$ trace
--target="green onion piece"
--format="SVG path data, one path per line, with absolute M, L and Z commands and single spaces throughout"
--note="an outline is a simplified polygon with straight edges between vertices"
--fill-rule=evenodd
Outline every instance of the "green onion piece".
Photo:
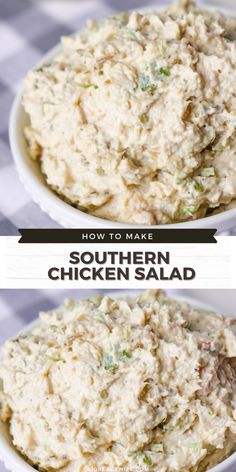
M 94 84 L 90 83 L 92 84 L 78 84 L 79 86 L 80 87 L 85 89 L 90 88 L 98 89 L 98 85 Z
M 138 38 L 137 37 L 135 33 L 131 30 L 126 30 L 126 33 L 127 37 L 133 40 L 137 41 Z
M 118 367 L 118 365 L 114 363 L 114 360 L 112 356 L 108 354 L 106 354 L 104 358 L 104 369 L 107 370 L 116 370 Z
M 151 458 L 146 455 L 144 455 L 143 459 L 143 463 L 149 466 L 152 466 L 153 462 L 152 462 Z
M 160 73 L 168 77 L 171 75 L 170 71 L 167 69 L 163 67 L 162 67 L 158 70 L 160 70 Z
M 195 211 L 195 207 L 193 206 L 189 206 L 191 207 L 186 207 L 182 209 L 182 213 L 185 215 L 189 215 L 192 216 L 192 215 Z
M 132 353 L 128 351 L 124 350 L 121 352 L 123 358 L 124 357 L 131 358 L 132 357 Z
M 60 361 L 64 363 L 67 362 L 62 358 L 48 357 L 49 360 L 53 362 L 58 362 Z
M 203 186 L 197 181 L 196 182 L 195 180 L 194 185 L 195 190 L 196 190 L 201 193 L 203 193 L 205 190 Z

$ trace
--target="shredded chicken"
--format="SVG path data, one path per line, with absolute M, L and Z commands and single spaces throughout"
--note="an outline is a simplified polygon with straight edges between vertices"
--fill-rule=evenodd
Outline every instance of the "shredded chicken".
M 1 396 L 1 421 L 8 421 L 13 444 L 32 464 L 43 470 L 61 469 L 74 472 L 105 471 L 121 471 L 152 470 L 156 472 L 200 472 L 208 470 L 236 450 L 236 321 L 214 313 L 201 312 L 185 303 L 168 298 L 162 291 L 143 292 L 134 298 L 113 299 L 108 297 L 94 297 L 77 303 L 67 300 L 62 306 L 47 313 L 41 313 L 38 325 L 30 334 L 20 334 L 5 344 L 0 367 L 0 375 L 3 385 Z
M 125 13 L 116 15 L 101 24 L 91 21 L 86 30 L 71 37 L 62 37 L 62 49 L 53 60 L 30 72 L 26 78 L 23 104 L 31 121 L 25 132 L 31 157 L 39 160 L 44 175 L 49 186 L 68 202 L 82 210 L 96 216 L 119 222 L 142 224 L 165 224 L 195 219 L 206 216 L 212 212 L 225 209 L 236 197 L 236 20 L 227 18 L 216 12 L 201 10 L 192 2 L 182 0 L 162 13 Z

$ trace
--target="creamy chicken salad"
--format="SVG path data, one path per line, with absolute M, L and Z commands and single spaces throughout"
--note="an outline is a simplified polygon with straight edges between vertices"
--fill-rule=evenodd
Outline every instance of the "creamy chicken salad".
M 55 58 L 30 72 L 26 78 L 23 105 L 30 118 L 30 123 L 25 132 L 31 157 L 39 160 L 44 175 L 49 186 L 68 202 L 82 210 L 98 217 L 121 222 L 141 224 L 166 224 L 204 217 L 216 209 L 223 209 L 236 198 L 236 20 L 227 18 L 218 12 L 202 10 L 189 0 L 181 0 L 162 13 L 120 13 L 100 24 L 92 20 L 82 33 L 62 38 L 62 48 Z
M 215 313 L 205 313 L 192 307 L 186 303 L 171 299 L 163 292 L 154 290 L 139 294 L 135 297 L 116 299 L 98 296 L 79 302 L 68 300 L 58 309 L 40 314 L 39 324 L 28 334 L 20 334 L 4 344 L 0 370 L 0 376 L 2 380 L 1 403 L 1 420 L 8 423 L 13 443 L 31 464 L 42 470 L 84 471 L 117 471 L 200 472 L 208 470 L 236 450 L 236 322 Z

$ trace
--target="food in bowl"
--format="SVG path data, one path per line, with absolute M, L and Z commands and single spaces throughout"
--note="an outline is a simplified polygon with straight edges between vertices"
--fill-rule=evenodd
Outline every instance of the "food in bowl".
M 79 302 L 68 300 L 60 307 L 49 312 L 41 313 L 38 325 L 28 334 L 20 334 L 4 345 L 0 371 L 3 386 L 1 394 L 1 417 L 4 422 L 8 422 L 13 444 L 33 466 L 45 471 L 61 469 L 67 471 L 153 470 L 157 472 L 203 472 L 222 461 L 236 449 L 236 322 L 212 312 L 204 312 L 194 308 L 185 302 L 170 299 L 164 292 L 152 290 L 133 297 L 116 299 L 98 296 Z
M 149 224 L 165 224 L 197 219 L 208 215 L 216 209 L 224 210 L 236 197 L 236 20 L 228 18 L 217 12 L 202 10 L 190 1 L 182 0 L 162 13 L 121 13 L 100 24 L 92 20 L 82 33 L 62 38 L 62 49 L 54 58 L 29 73 L 25 82 L 23 105 L 31 121 L 25 132 L 31 158 L 38 160 L 49 187 L 72 205 L 95 216 L 123 223 Z

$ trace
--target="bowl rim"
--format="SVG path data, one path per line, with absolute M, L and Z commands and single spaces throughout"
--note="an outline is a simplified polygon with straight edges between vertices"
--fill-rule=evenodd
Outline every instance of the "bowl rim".
M 32 472 L 36 469 L 28 463 L 12 444 L 0 435 L 0 461 L 2 461 L 7 469 L 13 472 L 17 471 L 22 472 Z M 202 309 L 208 311 L 212 311 L 216 312 L 216 309 L 211 306 L 211 304 L 200 300 L 194 296 L 181 293 L 174 293 L 167 290 L 168 296 L 179 301 L 186 302 L 190 304 L 197 309 Z M 236 465 L 236 451 L 226 458 L 226 459 L 209 470 L 209 472 L 228 472 L 227 468 L 233 465 Z M 134 296 L 143 291 L 139 289 L 129 289 L 125 290 L 121 289 L 116 291 L 106 292 L 103 293 L 104 296 L 119 298 L 122 296 Z M 39 318 L 36 318 L 21 329 L 19 333 L 27 334 L 39 324 Z M 6 423 L 3 423 L 0 419 L 0 425 L 6 428 Z M 78 301 L 84 299 L 79 297 Z
M 21 150 L 20 141 L 25 139 L 19 125 L 21 116 L 28 116 L 22 105 L 22 99 L 24 87 L 22 81 L 13 103 L 10 114 L 9 121 L 9 138 L 12 154 L 19 177 L 25 188 L 32 198 L 41 208 L 45 212 L 53 219 L 58 222 L 63 226 L 75 227 L 79 227 L 83 224 L 89 227 L 132 228 L 143 228 L 147 229 L 158 228 L 216 228 L 227 225 L 226 230 L 230 227 L 229 220 L 236 219 L 236 207 L 222 211 L 214 215 L 188 221 L 156 225 L 147 225 L 131 223 L 123 223 L 110 220 L 91 215 L 73 206 L 65 201 L 53 190 L 47 184 L 43 176 L 44 182 L 40 181 L 32 168 L 27 162 L 27 155 Z M 202 7 L 206 9 L 220 11 L 229 16 L 236 16 L 236 12 L 233 8 L 215 7 L 206 3 Z M 61 44 L 59 43 L 46 53 L 34 67 L 43 63 L 50 59 L 60 50 Z M 162 11 L 166 5 L 150 5 L 147 7 L 137 9 L 141 12 L 152 11 Z

